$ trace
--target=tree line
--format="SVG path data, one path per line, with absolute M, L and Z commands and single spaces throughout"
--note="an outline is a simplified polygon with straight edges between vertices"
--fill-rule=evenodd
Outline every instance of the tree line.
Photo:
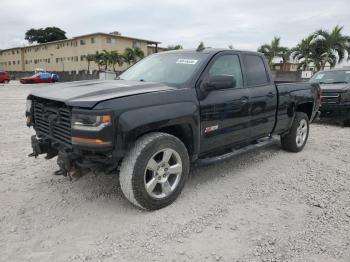
M 320 29 L 302 39 L 295 47 L 291 48 L 284 47 L 280 45 L 281 37 L 274 37 L 270 44 L 264 44 L 259 47 L 257 51 L 263 53 L 268 61 L 269 65 L 271 66 L 275 57 L 279 57 L 282 58 L 282 67 L 292 59 L 298 63 L 298 69 L 308 70 L 312 62 L 316 71 L 323 70 L 328 65 L 332 68 L 336 65 L 346 60 L 350 61 L 350 36 L 344 35 L 343 32 L 343 26 L 336 26 L 330 31 Z
M 129 65 L 134 64 L 145 56 L 143 51 L 138 47 L 131 48 L 126 48 L 123 53 L 120 53 L 116 50 L 110 51 L 104 50 L 101 52 L 98 51 L 94 54 L 89 54 L 82 56 L 87 62 L 88 67 L 87 70 L 90 71 L 91 62 L 97 65 L 99 70 L 106 70 L 109 68 L 116 72 L 116 65 L 121 66 L 125 63 Z

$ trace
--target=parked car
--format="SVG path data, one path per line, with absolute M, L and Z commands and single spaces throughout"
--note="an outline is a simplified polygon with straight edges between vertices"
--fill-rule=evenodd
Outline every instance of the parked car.
M 28 77 L 24 77 L 20 79 L 20 83 L 25 84 L 44 83 L 52 83 L 60 81 L 58 75 L 50 72 L 40 72 L 38 73 L 37 73 L 32 76 Z
M 10 82 L 10 76 L 7 72 L 3 71 L 0 71 L 0 83 L 2 83 L 6 84 Z
M 101 169 L 105 171 L 120 170 L 119 177 L 122 192 L 129 201 L 142 208 L 151 210 L 160 209 L 170 204 L 178 197 L 184 186 L 190 170 L 190 163 L 208 164 L 275 142 L 274 135 L 280 136 L 282 147 L 290 152 L 299 152 L 305 147 L 309 134 L 309 125 L 318 111 L 320 96 L 319 85 L 307 83 L 289 84 L 275 84 L 267 63 L 261 53 L 219 49 L 206 49 L 199 51 L 173 51 L 154 54 L 140 61 L 120 75 L 119 80 L 101 81 L 91 81 L 63 84 L 58 89 L 44 88 L 28 95 L 26 115 L 28 126 L 33 126 L 37 134 L 31 138 L 33 151 L 32 156 L 46 154 L 47 159 L 58 156 L 57 161 L 60 168 L 59 174 L 70 176 L 72 168 L 88 168 Z
M 315 74 L 310 80 L 311 83 L 316 83 L 320 84 L 321 89 L 322 93 L 321 98 L 321 105 L 320 109 L 321 113 L 320 118 L 330 118 L 338 120 L 344 123 L 345 126 L 350 126 L 350 69 L 332 69 L 334 70 L 322 71 Z

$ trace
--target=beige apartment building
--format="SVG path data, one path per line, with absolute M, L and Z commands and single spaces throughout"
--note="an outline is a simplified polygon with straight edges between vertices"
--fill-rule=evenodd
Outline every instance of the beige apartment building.
M 69 39 L 34 45 L 0 50 L 0 69 L 11 72 L 16 71 L 33 71 L 38 68 L 50 71 L 74 71 L 87 70 L 88 64 L 84 56 L 88 54 L 94 54 L 98 51 L 106 50 L 109 51 L 115 50 L 121 53 L 128 47 L 140 47 L 146 56 L 165 49 L 158 47 L 160 42 L 136 38 L 114 34 L 98 33 L 91 34 L 74 37 Z M 97 70 L 98 68 L 95 62 L 90 62 L 90 70 Z M 125 64 L 120 67 L 116 66 L 116 70 L 124 70 L 129 65 Z

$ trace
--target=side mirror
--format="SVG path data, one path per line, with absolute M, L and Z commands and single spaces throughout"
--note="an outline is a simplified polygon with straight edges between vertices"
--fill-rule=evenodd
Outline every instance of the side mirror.
M 236 85 L 236 81 L 234 77 L 230 75 L 213 75 L 208 78 L 206 82 L 203 83 L 203 87 L 205 91 L 219 90 L 223 89 L 234 88 Z

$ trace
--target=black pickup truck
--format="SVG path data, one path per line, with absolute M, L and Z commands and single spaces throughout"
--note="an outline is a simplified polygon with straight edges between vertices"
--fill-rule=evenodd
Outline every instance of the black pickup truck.
M 318 83 L 275 84 L 264 58 L 261 53 L 218 49 L 206 49 L 198 51 L 186 50 L 165 52 L 152 55 L 138 62 L 113 81 L 86 81 L 57 84 L 32 93 L 28 96 L 26 112 L 27 125 L 34 127 L 36 134 L 31 139 L 33 151 L 32 156 L 46 154 L 47 160 L 58 155 L 59 174 L 67 175 L 78 168 L 91 168 L 102 169 L 106 172 L 118 171 L 121 189 L 126 198 L 139 207 L 151 210 L 162 208 L 172 203 L 178 196 L 183 188 L 188 175 L 191 163 L 211 163 L 254 148 L 271 143 L 273 135 L 280 135 L 282 147 L 288 151 L 297 152 L 303 149 L 309 134 L 309 125 L 318 111 L 320 100 L 320 92 Z
M 317 73 L 310 79 L 310 83 L 316 83 L 320 84 L 321 92 L 321 105 L 320 110 L 321 114 L 321 118 L 338 120 L 343 122 L 344 126 L 350 126 L 350 69 L 331 69 L 333 70 L 321 71 Z

